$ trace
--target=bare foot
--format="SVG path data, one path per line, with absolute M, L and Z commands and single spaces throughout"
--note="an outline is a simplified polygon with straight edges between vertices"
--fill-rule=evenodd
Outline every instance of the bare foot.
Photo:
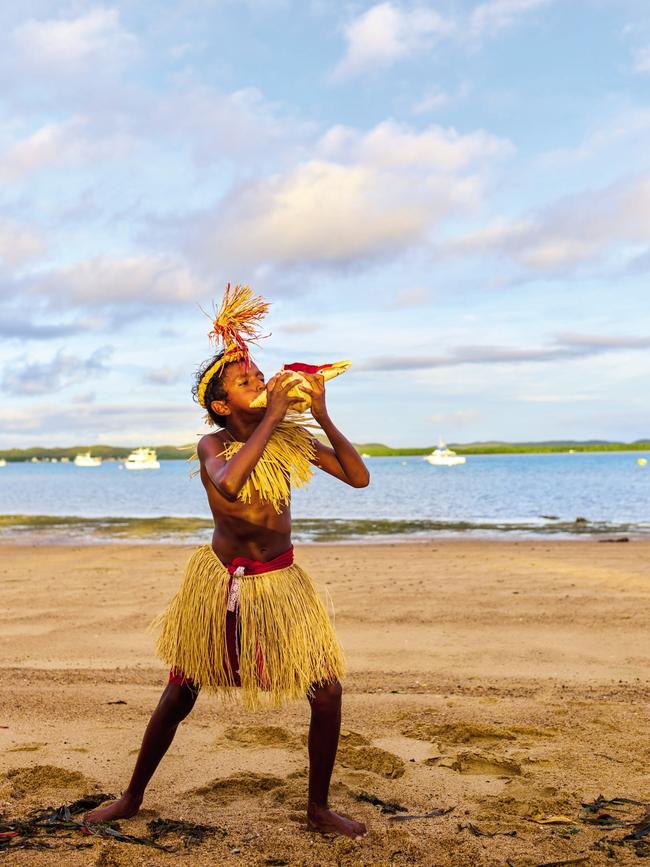
M 307 814 L 307 822 L 309 830 L 325 834 L 330 833 L 338 834 L 355 839 L 365 836 L 367 832 L 366 826 L 362 823 L 353 820 L 339 814 L 327 808 L 314 806 L 310 805 Z
M 143 798 L 138 798 L 125 792 L 120 798 L 85 814 L 83 820 L 85 824 L 94 824 L 119 819 L 129 819 L 138 812 Z

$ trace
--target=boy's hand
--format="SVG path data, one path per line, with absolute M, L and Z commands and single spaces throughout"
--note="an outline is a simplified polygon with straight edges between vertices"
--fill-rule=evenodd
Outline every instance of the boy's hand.
M 311 392 L 311 409 L 312 415 L 316 421 L 327 416 L 327 411 L 325 399 L 325 382 L 324 377 L 320 374 L 303 374 L 309 385 Z
M 290 407 L 302 399 L 290 397 L 288 393 L 295 384 L 294 376 L 291 371 L 281 371 L 270 379 L 267 385 L 267 394 L 268 394 L 266 415 L 270 415 L 275 421 L 281 421 Z

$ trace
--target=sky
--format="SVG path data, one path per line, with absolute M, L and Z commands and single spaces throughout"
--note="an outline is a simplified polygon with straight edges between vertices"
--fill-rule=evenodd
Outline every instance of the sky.
M 286 362 L 353 361 L 351 371 L 327 384 L 330 415 L 353 441 L 409 446 L 482 440 L 619 439 L 650 437 L 650 4 L 645 0 L 442 0 L 434 2 L 301 0 L 147 0 L 106 4 L 26 0 L 0 8 L 0 448 L 102 443 L 133 445 L 191 442 L 208 429 L 190 393 L 194 371 L 211 353 L 208 316 L 227 282 L 249 284 L 270 301 L 269 333 L 253 357 L 269 377 Z

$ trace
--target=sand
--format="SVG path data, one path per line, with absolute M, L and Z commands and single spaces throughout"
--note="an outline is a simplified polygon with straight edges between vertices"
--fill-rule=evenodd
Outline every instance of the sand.
M 121 824 L 122 831 L 143 836 L 154 818 L 181 819 L 218 826 L 219 831 L 187 849 L 173 834 L 162 842 L 181 846 L 173 855 L 105 839 L 52 836 L 52 850 L 0 854 L 6 865 L 355 865 L 533 865 L 553 863 L 636 864 L 644 850 L 622 841 L 626 828 L 605 828 L 586 823 L 583 805 L 600 795 L 650 801 L 649 661 L 650 543 L 605 544 L 585 540 L 561 542 L 447 541 L 423 544 L 303 546 L 297 557 L 335 602 L 337 628 L 350 661 L 344 696 L 344 730 L 332 790 L 332 805 L 365 821 L 371 832 L 362 842 L 320 837 L 304 830 L 307 702 L 253 714 L 203 694 L 152 782 L 139 817 Z M 164 607 L 178 583 L 189 549 L 175 546 L 36 547 L 0 546 L 0 657 L 0 817 L 15 818 L 95 792 L 118 793 L 127 782 L 144 726 L 166 680 L 146 624 Z M 397 822 L 360 795 L 405 806 L 408 816 L 453 808 L 443 815 Z M 644 808 L 624 805 L 601 810 L 638 820 Z M 553 816 L 565 817 L 560 824 L 545 824 Z

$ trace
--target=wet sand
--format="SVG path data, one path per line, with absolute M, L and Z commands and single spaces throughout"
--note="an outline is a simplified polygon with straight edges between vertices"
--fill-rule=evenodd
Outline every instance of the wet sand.
M 423 544 L 304 546 L 297 557 L 336 604 L 336 622 L 349 662 L 344 699 L 344 731 L 332 791 L 332 805 L 367 822 L 371 834 L 361 842 L 320 837 L 304 830 L 307 702 L 253 714 L 203 694 L 150 785 L 140 816 L 120 824 L 124 833 L 147 835 L 147 824 L 156 818 L 181 819 L 217 826 L 224 831 L 186 849 L 173 834 L 160 842 L 182 847 L 172 854 L 97 838 L 52 836 L 52 850 L 5 852 L 0 857 L 7 865 L 267 865 L 535 865 L 551 863 L 636 864 L 643 850 L 621 840 L 630 828 L 593 826 L 581 805 L 601 795 L 650 802 L 650 730 L 647 704 L 650 693 L 650 543 L 605 544 L 594 541 L 540 542 L 447 541 Z M 174 592 L 190 549 L 172 546 L 36 547 L 0 546 L 0 658 L 0 817 L 14 818 L 94 792 L 118 793 L 127 781 L 144 727 L 167 675 L 153 653 L 153 637 L 145 628 Z M 398 822 L 358 796 L 362 793 L 406 807 L 408 816 L 454 808 L 444 815 Z M 611 805 L 601 810 L 634 821 L 643 816 L 643 807 Z M 564 817 L 561 824 L 545 824 L 553 816 Z

